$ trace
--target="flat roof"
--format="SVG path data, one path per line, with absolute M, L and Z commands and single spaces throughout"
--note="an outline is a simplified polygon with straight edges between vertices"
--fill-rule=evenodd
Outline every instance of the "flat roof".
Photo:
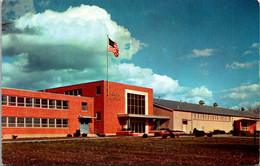
M 177 101 L 168 100 L 160 99 L 153 99 L 153 105 L 156 106 L 172 111 L 179 111 L 190 112 L 199 113 L 210 114 L 219 115 L 232 116 L 241 117 L 254 118 L 258 119 L 260 118 L 259 115 L 248 111 L 243 111 L 225 108 L 210 106 L 189 103 Z
M 130 114 L 122 113 L 118 113 L 118 117 L 124 117 L 135 118 L 139 118 L 154 119 L 170 119 L 170 117 L 169 116 L 165 116 L 153 115 L 149 115 L 135 114 Z

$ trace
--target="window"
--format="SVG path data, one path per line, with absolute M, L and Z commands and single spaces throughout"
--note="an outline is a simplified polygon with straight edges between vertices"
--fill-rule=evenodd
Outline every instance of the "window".
M 58 109 L 62 109 L 62 104 L 60 103 L 63 103 L 59 100 L 57 100 L 56 103 L 56 108 Z
M 56 127 L 62 127 L 62 119 L 56 119 Z
M 24 127 L 24 118 L 17 118 L 17 127 Z
M 96 89 L 96 95 L 100 95 L 101 93 L 101 86 L 97 86 Z
M 55 127 L 55 119 L 49 119 L 49 127 Z
M 24 97 L 17 97 L 17 102 L 18 100 L 17 106 L 24 106 Z
M 32 98 L 27 98 L 26 96 L 26 107 L 32 107 Z
M 68 101 L 63 101 L 63 109 L 68 109 L 69 108 L 68 103 Z
M 87 103 L 83 102 L 82 103 L 82 111 L 87 111 Z
M 33 127 L 32 124 L 32 118 L 26 118 L 26 127 Z
M 8 127 L 15 127 L 16 125 L 15 126 L 16 122 L 15 117 L 8 117 Z
M 48 108 L 48 100 L 46 99 L 42 99 L 42 108 Z
M 49 108 L 54 109 L 55 109 L 55 100 L 49 100 Z
M 41 126 L 44 127 L 48 127 L 48 120 L 44 118 L 45 119 L 41 119 L 42 121 Z
M 101 112 L 96 112 L 96 119 L 97 121 L 101 121 Z
M 65 127 L 63 128 L 68 127 L 68 120 L 67 119 L 63 119 L 63 127 Z
M 7 96 L 3 95 L 2 96 L 2 105 L 7 105 Z
M 77 89 L 75 90 L 71 90 L 63 92 L 66 94 L 64 95 L 69 95 L 80 96 L 78 95 L 82 96 L 82 89 Z
M 16 97 L 12 96 L 9 96 L 9 105 L 12 106 L 16 106 Z
M 40 100 L 42 99 L 35 98 L 34 101 L 34 107 L 36 107 L 40 108 Z
M 2 127 L 7 127 L 7 117 L 2 117 Z
M 243 132 L 244 131 L 248 131 L 250 126 L 251 125 L 247 122 L 243 122 L 241 123 L 242 127 Z
M 144 95 L 132 94 L 128 93 L 127 96 L 127 113 L 130 114 L 143 114 L 144 116 L 145 112 L 145 97 Z
M 34 127 L 40 127 L 40 118 L 34 118 Z

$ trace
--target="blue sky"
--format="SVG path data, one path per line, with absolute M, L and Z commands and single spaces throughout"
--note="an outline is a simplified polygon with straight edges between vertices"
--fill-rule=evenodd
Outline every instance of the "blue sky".
M 53 87 L 106 79 L 106 35 L 119 44 L 120 56 L 116 58 L 109 52 L 109 77 L 112 81 L 153 88 L 155 98 L 159 97 L 165 99 L 180 100 L 197 104 L 199 100 L 204 100 L 208 106 L 216 102 L 222 107 L 238 109 L 242 107 L 249 108 L 259 106 L 259 6 L 256 0 L 177 0 L 167 0 L 163 1 L 147 0 L 138 1 L 134 0 L 117 1 L 113 0 L 53 0 L 49 1 L 43 0 L 6 0 L 3 7 L 4 12 L 3 19 L 13 22 L 2 35 L 2 87 L 35 90 L 44 89 Z

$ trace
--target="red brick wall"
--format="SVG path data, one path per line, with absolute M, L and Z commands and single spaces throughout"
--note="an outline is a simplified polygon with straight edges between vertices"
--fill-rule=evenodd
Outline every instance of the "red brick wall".
M 116 133 L 117 130 L 121 130 L 122 126 L 120 126 L 119 120 L 117 114 L 120 113 L 125 113 L 125 89 L 133 90 L 137 91 L 146 92 L 148 93 L 148 105 L 149 115 L 153 115 L 153 90 L 148 88 L 139 87 L 135 86 L 112 82 L 109 82 L 109 94 L 107 97 L 107 81 L 97 81 L 99 82 L 94 82 L 81 84 L 57 88 L 49 89 L 45 91 L 51 92 L 60 93 L 64 94 L 65 91 L 78 89 L 82 89 L 82 95 L 89 97 L 94 97 L 94 108 L 95 112 L 101 112 L 101 121 L 96 121 L 95 119 L 94 126 L 102 133 Z M 101 95 L 97 96 L 96 93 L 96 87 L 101 85 Z
M 78 116 L 93 116 L 94 112 L 94 99 L 92 98 L 83 97 L 71 96 L 56 94 L 41 92 L 37 92 L 22 90 L 10 89 L 2 88 L 2 95 L 13 96 L 25 97 L 38 98 L 46 99 L 63 100 L 69 102 L 69 110 L 58 109 L 38 108 L 27 107 L 15 106 L 2 106 L 2 116 L 7 117 L 13 117 L 42 118 L 69 119 L 69 128 L 28 128 L 22 127 L 18 128 L 4 127 L 2 129 L 2 134 L 72 134 L 76 132 L 79 128 Z M 84 113 L 81 109 L 81 102 L 88 102 L 88 111 Z M 88 125 L 93 128 L 93 122 Z

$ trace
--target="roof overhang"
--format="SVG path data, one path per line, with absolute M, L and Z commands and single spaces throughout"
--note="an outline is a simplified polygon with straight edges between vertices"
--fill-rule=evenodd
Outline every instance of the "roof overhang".
M 96 117 L 88 116 L 83 116 L 79 115 L 78 118 L 87 119 L 96 119 Z
M 171 118 L 168 116 L 151 115 L 146 115 L 136 114 L 132 114 L 118 113 L 118 117 L 123 118 L 137 118 L 152 119 L 165 119 L 167 120 Z

